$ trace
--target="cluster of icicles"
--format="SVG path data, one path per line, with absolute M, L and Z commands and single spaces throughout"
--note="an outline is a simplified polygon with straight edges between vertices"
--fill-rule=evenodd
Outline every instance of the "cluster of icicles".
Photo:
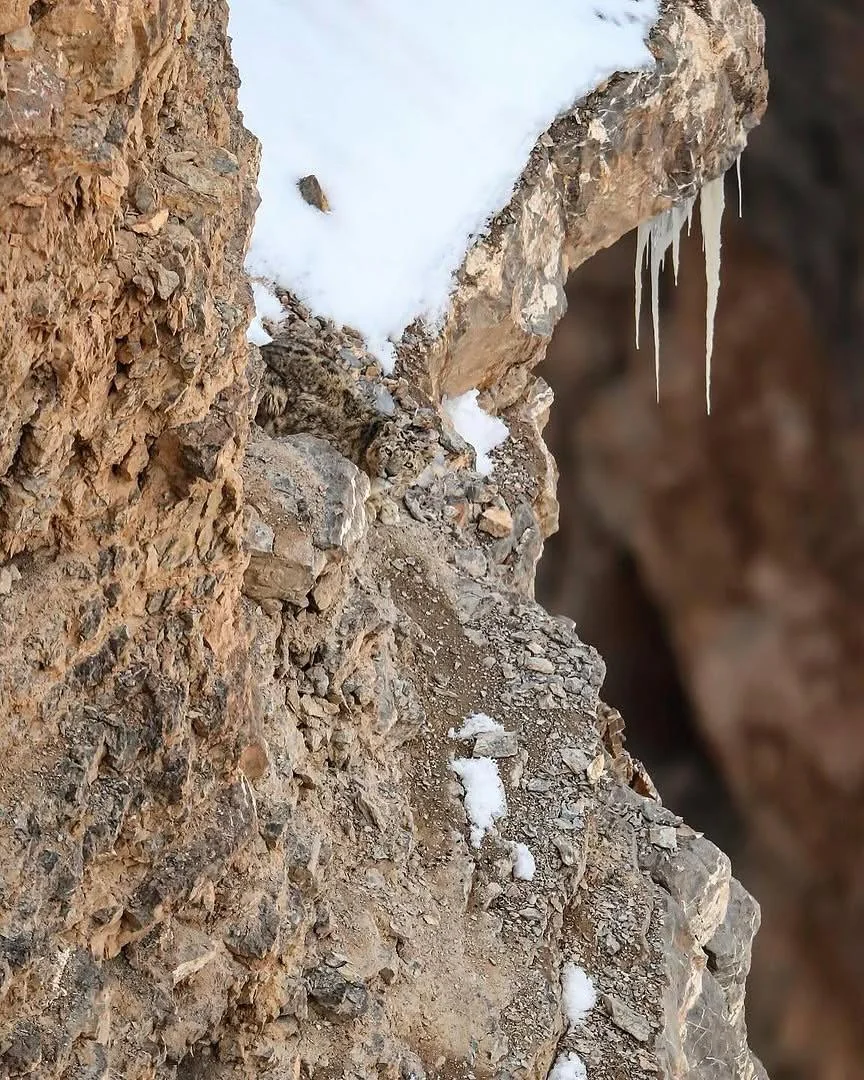
M 676 284 L 678 279 L 681 232 L 686 222 L 689 236 L 696 196 L 692 196 L 638 228 L 635 273 L 635 324 L 636 346 L 638 350 L 642 294 L 643 266 L 650 265 L 652 314 L 654 343 L 656 396 L 659 403 L 659 374 L 660 364 L 659 341 L 659 275 L 671 246 L 674 279 Z M 720 280 L 721 254 L 721 228 L 725 202 L 724 179 L 723 175 L 705 184 L 700 193 L 700 217 L 707 287 L 706 335 L 706 410 L 711 414 L 711 367 L 714 339 L 714 329 Z M 740 216 L 742 211 L 741 160 L 740 155 L 736 162 Z

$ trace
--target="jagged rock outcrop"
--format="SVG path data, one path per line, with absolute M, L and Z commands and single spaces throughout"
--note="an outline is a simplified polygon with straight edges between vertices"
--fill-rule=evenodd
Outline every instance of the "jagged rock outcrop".
M 555 520 L 554 467 L 541 440 L 549 393 L 530 375 L 558 315 L 566 270 L 732 160 L 765 104 L 760 20 L 744 0 L 667 4 L 653 39 L 658 71 L 614 80 L 544 136 L 512 204 L 468 259 L 443 339 L 406 341 L 395 377 L 385 379 L 358 342 L 285 296 L 286 322 L 252 370 L 256 401 L 251 405 L 244 333 L 250 311 L 241 264 L 254 207 L 255 148 L 238 123 L 222 3 L 5 5 L 2 199 L 4 470 L 0 486 L 3 750 L 0 778 L 0 1075 L 76 1078 L 545 1076 L 559 1052 L 578 1051 L 592 1075 L 762 1076 L 747 1046 L 741 997 L 758 910 L 732 879 L 728 858 L 661 805 L 645 772 L 622 748 L 620 719 L 599 701 L 604 664 L 568 620 L 552 618 L 532 600 L 535 565 Z M 470 450 L 442 418 L 440 392 L 478 384 L 505 414 L 512 433 L 491 480 L 477 475 Z M 477 846 L 450 758 L 483 750 L 499 769 L 509 812 Z M 560 977 L 567 961 L 587 969 L 601 997 L 583 1025 L 566 1027 Z M 449 735 L 471 711 L 492 713 L 506 734 L 474 744 Z M 518 844 L 532 852 L 534 878 L 517 869 Z
M 706 5 L 668 2 L 661 5 L 662 15 L 651 39 L 657 66 L 649 72 L 615 77 L 589 97 L 584 104 L 558 120 L 536 146 L 511 205 L 498 218 L 488 243 L 479 242 L 467 256 L 445 328 L 422 365 L 436 392 L 458 393 L 474 386 L 488 387 L 502 408 L 522 395 L 531 368 L 540 360 L 553 329 L 565 309 L 564 286 L 569 272 L 620 236 L 701 188 L 703 182 L 725 172 L 744 148 L 748 131 L 756 124 L 764 108 L 767 85 L 763 68 L 764 30 L 761 17 L 749 0 L 723 0 Z

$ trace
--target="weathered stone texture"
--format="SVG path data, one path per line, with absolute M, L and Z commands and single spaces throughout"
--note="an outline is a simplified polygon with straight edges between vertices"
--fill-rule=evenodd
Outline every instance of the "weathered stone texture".
M 224 9 L 175 1 L 156 8 L 144 2 L 38 4 L 8 16 L 24 18 L 21 31 L 4 39 L 4 93 L 0 106 L 2 197 L 0 204 L 0 261 L 4 276 L 0 300 L 0 374 L 5 392 L 0 407 L 0 550 L 7 556 L 83 552 L 111 536 L 125 549 L 127 582 L 144 596 L 165 588 L 188 589 L 204 562 L 227 567 L 232 557 L 240 500 L 236 467 L 244 437 L 247 289 L 239 270 L 248 234 L 256 153 L 232 106 L 236 78 L 225 51 Z
M 247 389 L 248 292 L 240 266 L 252 216 L 255 149 L 238 124 L 222 4 L 68 2 L 14 11 L 26 24 L 4 39 L 2 236 L 3 432 L 0 537 L 8 561 L 1 580 L 3 763 L 0 767 L 0 1075 L 143 1080 L 262 1077 L 545 1076 L 558 1052 L 577 1050 L 596 1079 L 626 1074 L 698 1078 L 761 1075 L 747 1046 L 741 999 L 756 911 L 732 881 L 728 860 L 657 802 L 648 774 L 623 749 L 620 720 L 598 700 L 605 667 L 568 620 L 552 618 L 532 600 L 535 565 L 556 519 L 555 468 L 542 440 L 550 393 L 530 372 L 550 334 L 566 269 L 667 201 L 674 188 L 668 161 L 633 146 L 638 126 L 695 151 L 685 181 L 697 184 L 734 155 L 764 105 L 760 25 L 749 5 L 670 3 L 652 41 L 661 65 L 654 75 L 616 80 L 552 130 L 531 161 L 515 201 L 468 260 L 442 343 L 406 342 L 396 376 L 385 379 L 354 335 L 325 323 L 286 295 L 286 321 Z M 439 410 L 440 391 L 478 382 L 493 387 L 512 434 L 487 479 Z M 510 808 L 498 831 L 472 847 L 452 756 L 495 751 Z M 589 970 L 603 996 L 583 1027 L 565 1030 L 559 975 L 569 959 Z M 471 711 L 493 712 L 507 737 L 460 745 L 448 734 Z M 514 878 L 514 842 L 528 844 L 538 865 L 533 881 Z M 697 86 L 704 96 L 690 126 L 668 127 Z M 616 210 L 615 174 L 629 193 Z
M 523 394 L 527 371 L 543 357 L 553 329 L 566 308 L 564 289 L 569 272 L 631 229 L 701 188 L 703 182 L 724 172 L 746 145 L 747 135 L 764 112 L 767 83 L 763 66 L 764 28 L 760 14 L 748 0 L 725 0 L 706 4 L 667 3 L 649 41 L 657 62 L 652 71 L 612 78 L 580 107 L 560 118 L 537 145 L 510 207 L 499 217 L 488 241 L 478 243 L 467 258 L 444 332 L 432 348 L 430 373 L 435 390 L 455 394 L 475 386 L 488 389 L 503 408 Z

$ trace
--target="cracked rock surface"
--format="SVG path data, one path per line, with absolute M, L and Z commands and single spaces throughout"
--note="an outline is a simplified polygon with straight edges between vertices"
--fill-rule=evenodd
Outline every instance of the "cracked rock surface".
M 223 4 L 189 0 L 60 3 L 2 7 L 5 42 L 0 263 L 11 286 L 1 293 L 4 385 L 0 541 L 6 561 L 0 581 L 0 700 L 4 717 L 0 799 L 0 1075 L 56 1078 L 545 1077 L 559 1053 L 578 1053 L 592 1077 L 761 1077 L 762 1069 L 747 1047 L 742 994 L 759 910 L 732 878 L 728 858 L 662 806 L 645 771 L 624 749 L 620 718 L 600 701 L 604 664 L 568 619 L 550 617 L 532 598 L 544 538 L 556 527 L 555 466 L 541 439 L 551 394 L 531 373 L 553 328 L 566 270 L 732 161 L 764 106 L 761 22 L 744 0 L 667 4 L 652 40 L 657 71 L 614 79 L 553 126 L 534 153 L 512 204 L 468 257 L 442 338 L 406 340 L 395 376 L 385 379 L 358 340 L 283 295 L 287 321 L 260 356 L 243 341 L 251 307 L 241 265 L 252 217 L 257 149 L 238 123 Z M 478 385 L 511 428 L 490 478 L 477 475 L 471 450 L 446 424 L 439 395 Z M 508 811 L 474 848 L 461 785 L 448 765 L 456 754 L 495 761 Z M 599 998 L 581 1025 L 566 1024 L 560 973 L 572 961 L 592 976 Z M 457 743 L 448 733 L 473 712 L 489 713 L 504 729 Z M 525 847 L 535 859 L 533 878 L 513 874 Z

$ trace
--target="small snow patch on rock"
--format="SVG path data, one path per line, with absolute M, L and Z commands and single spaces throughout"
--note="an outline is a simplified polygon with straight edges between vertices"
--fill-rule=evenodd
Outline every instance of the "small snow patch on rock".
M 476 713 L 470 715 L 465 719 L 461 728 L 457 731 L 451 727 L 447 736 L 452 739 L 465 740 L 472 738 L 484 733 L 499 733 L 505 730 L 503 726 L 485 713 Z
M 474 388 L 457 397 L 453 398 L 444 397 L 442 406 L 458 435 L 474 448 L 476 459 L 476 470 L 480 475 L 489 476 L 493 470 L 493 463 L 488 454 L 507 439 L 509 431 L 504 421 L 485 412 L 478 404 L 479 391 Z
M 549 1075 L 547 1080 L 587 1080 L 587 1073 L 584 1063 L 574 1051 L 560 1055 L 557 1059 Z
M 513 849 L 514 861 L 513 872 L 513 876 L 516 880 L 533 881 L 536 870 L 536 863 L 533 854 L 530 849 L 526 844 L 520 842 L 514 844 Z
M 494 828 L 494 823 L 505 816 L 507 812 L 506 796 L 496 763 L 487 757 L 476 759 L 457 759 L 452 762 L 450 767 L 459 778 L 464 790 L 464 802 L 466 813 L 471 823 L 471 842 L 473 847 L 478 848 L 484 836 Z
M 563 1006 L 565 1015 L 571 1027 L 582 1023 L 596 1002 L 596 993 L 593 982 L 583 969 L 570 961 L 564 967 L 562 973 Z

